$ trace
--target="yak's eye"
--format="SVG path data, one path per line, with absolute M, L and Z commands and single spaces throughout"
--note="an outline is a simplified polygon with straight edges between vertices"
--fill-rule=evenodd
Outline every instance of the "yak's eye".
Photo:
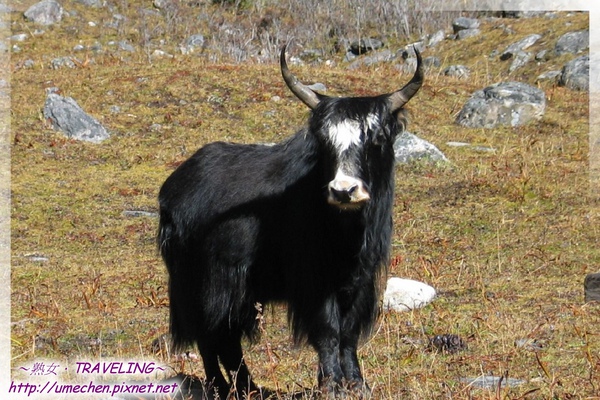
M 374 130 L 370 130 L 368 134 L 372 139 L 371 139 L 373 144 L 377 146 L 381 146 L 385 143 L 386 139 L 385 131 L 382 129 L 378 129 Z

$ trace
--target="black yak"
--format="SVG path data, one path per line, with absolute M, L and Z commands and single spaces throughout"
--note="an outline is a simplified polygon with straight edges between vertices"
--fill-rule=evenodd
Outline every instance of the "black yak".
M 289 321 L 296 341 L 306 340 L 318 353 L 318 381 L 320 390 L 330 395 L 346 390 L 361 392 L 369 387 L 364 383 L 357 355 L 357 345 L 361 335 L 368 334 L 378 316 L 380 283 L 386 271 L 391 245 L 394 178 L 394 140 L 406 125 L 404 106 L 421 87 L 423 80 L 421 57 L 417 52 L 418 65 L 414 76 L 403 88 L 392 93 L 370 97 L 330 97 L 315 92 L 297 80 L 287 68 L 284 45 L 280 58 L 282 75 L 289 89 L 312 110 L 307 125 L 287 140 L 275 145 L 214 143 L 206 145 L 178 167 L 164 183 L 159 194 L 160 218 L 158 245 L 169 273 L 170 327 L 175 348 L 197 344 L 203 361 L 210 393 L 226 398 L 231 392 L 239 396 L 257 390 L 243 358 L 241 340 L 243 335 L 253 338 L 257 329 L 257 304 L 287 303 Z

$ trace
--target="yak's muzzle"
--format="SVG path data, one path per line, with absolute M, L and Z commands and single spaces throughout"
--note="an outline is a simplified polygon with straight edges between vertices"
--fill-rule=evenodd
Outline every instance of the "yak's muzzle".
M 357 209 L 361 207 L 370 200 L 370 195 L 366 188 L 364 183 L 361 180 L 347 176 L 338 176 L 328 184 L 328 203 L 337 207 L 343 210 L 350 210 Z

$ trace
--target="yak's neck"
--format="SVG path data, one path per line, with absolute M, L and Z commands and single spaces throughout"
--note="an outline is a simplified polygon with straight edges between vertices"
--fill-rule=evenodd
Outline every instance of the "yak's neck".
M 276 146 L 280 146 L 279 152 L 280 158 L 272 167 L 272 175 L 279 180 L 282 189 L 286 189 L 309 176 L 313 176 L 318 168 L 320 163 L 319 156 L 319 145 L 315 137 L 309 133 L 307 129 L 304 128 L 285 141 Z

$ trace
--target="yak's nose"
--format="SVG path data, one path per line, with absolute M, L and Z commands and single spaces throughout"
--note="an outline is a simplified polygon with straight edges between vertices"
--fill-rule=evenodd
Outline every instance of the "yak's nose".
M 357 185 L 352 186 L 346 189 L 341 189 L 341 190 L 331 187 L 330 188 L 330 195 L 334 201 L 338 202 L 339 203 L 348 203 L 351 201 L 351 197 L 352 193 L 356 191 Z
M 358 208 L 371 199 L 370 196 L 365 187 L 364 183 L 360 180 L 348 177 L 344 177 L 343 179 L 335 179 L 328 184 L 328 202 L 333 205 L 337 206 L 342 209 L 351 209 Z

